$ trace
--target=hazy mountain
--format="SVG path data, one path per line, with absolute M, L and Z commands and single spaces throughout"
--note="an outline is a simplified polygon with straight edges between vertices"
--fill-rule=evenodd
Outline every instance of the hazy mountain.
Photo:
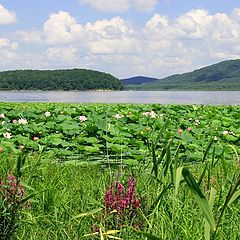
M 128 84 L 138 84 L 149 83 L 157 80 L 157 78 L 148 77 L 142 76 L 136 76 L 134 77 L 127 78 L 125 79 L 121 79 L 121 80 L 125 85 Z
M 131 84 L 125 85 L 125 89 L 148 90 L 240 90 L 240 60 L 228 60 L 209 66 L 196 70 L 192 72 L 181 74 L 177 74 L 148 83 L 139 84 L 135 85 Z

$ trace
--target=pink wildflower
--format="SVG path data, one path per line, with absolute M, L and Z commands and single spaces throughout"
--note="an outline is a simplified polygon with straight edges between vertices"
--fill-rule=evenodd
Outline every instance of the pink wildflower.
M 140 200 L 136 198 L 136 190 L 135 192 L 136 184 L 136 179 L 130 178 L 128 180 L 128 187 L 129 188 L 125 189 L 124 185 L 117 180 L 115 184 L 110 186 L 106 192 L 105 196 L 104 201 L 105 208 L 107 212 L 112 212 L 110 211 L 117 210 L 119 214 L 120 213 L 123 212 L 128 209 L 131 211 L 132 210 L 140 207 Z
M 1 181 L 0 185 L 1 187 L 2 197 L 3 201 L 9 206 L 13 207 L 14 209 L 15 207 L 17 208 L 22 201 L 25 195 L 25 192 L 23 186 L 19 181 L 18 183 L 14 175 L 8 175 L 8 177 Z M 24 205 L 24 203 L 22 206 L 23 209 Z M 28 205 L 31 203 L 27 203 Z

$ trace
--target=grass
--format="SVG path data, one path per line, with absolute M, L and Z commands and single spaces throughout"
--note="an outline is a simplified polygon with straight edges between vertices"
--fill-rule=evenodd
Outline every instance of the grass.
M 116 176 L 124 182 L 130 176 L 137 176 L 137 189 L 138 195 L 145 203 L 145 209 L 138 212 L 139 216 L 142 220 L 141 231 L 150 233 L 156 236 L 160 239 L 204 239 L 204 216 L 193 197 L 189 188 L 184 182 L 182 177 L 177 195 L 173 185 L 165 191 L 159 200 L 159 196 L 168 183 L 172 181 L 170 170 L 166 175 L 161 184 L 151 172 L 149 168 L 143 169 L 144 166 L 131 167 L 123 168 L 123 174 L 119 176 L 120 168 L 112 168 L 110 173 L 108 168 L 104 168 L 98 165 L 88 166 L 78 166 L 61 164 L 39 159 L 38 155 L 28 156 L 22 179 L 29 194 L 32 193 L 37 193 L 32 199 L 30 209 L 26 209 L 21 213 L 21 217 L 19 221 L 19 227 L 13 239 L 100 239 L 100 235 L 92 236 L 87 234 L 93 233 L 94 226 L 101 228 L 103 232 L 113 229 L 115 230 L 103 216 L 102 211 L 91 213 L 92 210 L 101 208 L 103 205 L 105 191 L 110 184 L 112 178 L 116 178 Z M 211 177 L 215 179 L 209 184 L 217 190 L 217 195 L 214 207 L 214 215 L 219 217 L 222 206 L 227 193 L 228 181 L 236 171 L 236 161 L 231 160 L 226 163 L 228 171 L 228 178 L 223 177 L 223 171 L 220 163 L 212 169 Z M 227 208 L 220 224 L 217 239 L 239 239 L 239 201 L 235 201 L 231 206 Z M 121 232 L 113 235 L 123 239 L 143 239 L 142 235 L 130 228 L 131 224 L 131 218 L 126 226 L 120 227 Z M 188 169 L 193 172 L 195 176 L 199 177 L 203 170 L 205 164 L 187 164 Z M 15 157 L 2 159 L 2 166 L 6 166 L 10 167 L 16 163 Z M 209 192 L 206 188 L 206 179 L 204 179 L 202 186 L 207 196 Z M 74 218 L 81 213 L 86 213 L 86 216 Z M 1 169 L 1 175 L 11 169 Z M 159 168 L 160 174 L 163 172 L 162 164 Z

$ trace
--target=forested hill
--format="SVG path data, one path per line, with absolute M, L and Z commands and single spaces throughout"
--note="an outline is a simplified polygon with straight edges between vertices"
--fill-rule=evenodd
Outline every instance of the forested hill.
M 148 83 L 136 85 L 137 84 L 131 85 L 125 85 L 125 89 L 144 90 L 240 90 L 240 60 L 228 60 L 206 67 L 187 73 L 174 75 Z
M 123 90 L 123 85 L 121 81 L 113 76 L 105 73 L 91 70 L 81 69 L 69 69 L 67 70 L 20 70 L 8 71 L 0 72 L 0 89 L 5 90 L 96 90 L 100 89 L 107 90 Z

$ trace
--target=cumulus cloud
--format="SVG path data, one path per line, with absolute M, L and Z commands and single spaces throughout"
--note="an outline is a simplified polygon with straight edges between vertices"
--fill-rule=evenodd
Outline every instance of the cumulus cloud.
M 17 59 L 17 55 L 16 51 L 18 48 L 18 44 L 15 42 L 11 42 L 9 39 L 5 38 L 0 38 L 0 53 L 1 51 L 0 58 L 0 69 L 4 69 L 5 67 L 9 67 L 13 61 L 15 61 Z
M 70 44 L 74 44 L 78 47 L 83 48 L 93 54 L 105 54 L 124 53 L 122 54 L 132 53 L 134 49 L 139 52 L 138 39 L 133 37 L 134 31 L 130 25 L 126 21 L 119 17 L 115 17 L 109 20 L 105 19 L 99 20 L 93 23 L 89 22 L 83 25 L 79 24 L 69 13 L 62 11 L 51 15 L 44 24 L 42 31 L 25 31 L 21 30 L 16 32 L 16 36 L 22 41 L 29 43 L 37 43 L 41 42 L 50 45 L 65 46 Z M 49 48 L 51 51 L 51 55 L 53 50 L 55 54 L 64 48 L 55 47 Z
M 81 28 L 82 28 L 80 24 L 78 24 L 74 17 L 73 17 L 67 12 L 61 11 L 57 13 L 55 13 L 50 15 L 49 19 L 45 22 L 43 29 L 46 37 L 46 41 L 51 44 L 64 43 L 70 43 L 75 41 L 81 33 Z
M 15 34 L 15 35 L 18 39 L 19 40 L 20 40 L 27 43 L 38 43 L 42 41 L 42 36 L 43 38 L 42 34 L 43 35 L 41 31 L 33 30 L 32 31 L 18 30 Z
M 146 23 L 143 30 L 146 44 L 148 51 L 153 53 L 153 56 L 159 55 L 164 58 L 171 56 L 173 57 L 173 63 L 175 57 L 189 60 L 187 66 L 192 66 L 192 68 L 212 62 L 212 63 L 217 60 L 223 60 L 233 58 L 240 58 L 239 46 L 238 42 L 240 41 L 240 23 L 238 20 L 239 9 L 234 9 L 232 13 L 228 15 L 224 13 L 219 13 L 212 15 L 205 10 L 201 9 L 194 9 L 173 20 L 169 20 L 167 17 L 156 14 Z M 180 62 L 178 66 L 182 66 Z M 186 66 L 184 62 L 183 66 Z
M 135 51 L 140 51 L 139 43 L 138 39 L 134 36 L 135 32 L 129 24 L 120 17 L 115 17 L 107 21 L 106 19 L 96 21 L 95 23 L 88 23 L 83 26 L 85 36 L 88 36 L 88 40 L 86 45 L 92 54 L 131 54 Z
M 154 10 L 155 5 L 156 7 L 157 1 L 158 0 L 136 0 L 132 2 L 134 3 L 134 4 L 138 10 L 143 11 L 150 11 Z
M 108 19 L 99 20 L 93 23 L 88 23 L 84 25 L 84 29 L 86 33 L 92 35 L 90 36 L 95 36 L 112 39 L 114 36 L 114 38 L 118 37 L 118 38 L 123 36 L 130 35 L 134 32 L 133 31 L 130 26 L 126 23 L 126 21 L 119 17 L 114 17 L 113 19 L 107 20 Z
M 79 0 L 80 4 L 88 5 L 100 11 L 109 12 L 121 12 L 128 11 L 131 7 L 135 7 L 138 9 L 136 10 L 145 11 L 149 11 L 153 10 L 156 4 L 157 4 L 157 0 L 110 0 L 112 1 L 106 0 Z
M 18 46 L 17 42 L 11 42 L 9 39 L 5 38 L 0 38 L 0 48 L 7 48 L 12 50 L 16 50 L 18 47 Z
M 18 37 L 29 44 L 38 42 L 42 44 L 42 57 L 36 54 L 36 62 L 31 55 L 26 58 L 30 65 L 38 66 L 45 66 L 51 68 L 55 66 L 82 67 L 88 67 L 109 72 L 119 77 L 124 77 L 134 75 L 147 75 L 161 77 L 176 73 L 185 72 L 223 60 L 240 58 L 240 8 L 235 8 L 230 14 L 222 13 L 211 14 L 207 11 L 203 9 L 194 9 L 181 15 L 174 19 L 156 13 L 146 21 L 142 28 L 136 27 L 131 23 L 120 17 L 114 17 L 110 19 L 103 19 L 83 24 L 79 22 L 67 12 L 62 11 L 50 15 L 41 29 L 27 32 L 23 30 L 17 32 Z M 5 39 L 0 41 L 0 47 L 9 53 L 15 54 L 14 45 L 15 43 Z M 25 62 L 24 58 L 24 54 L 18 58 Z
M 4 6 L 0 4 L 0 25 L 5 25 L 15 23 L 17 21 L 15 12 L 11 11 L 10 11 L 4 7 Z
M 56 47 L 48 48 L 46 52 L 46 54 L 47 58 L 51 61 L 58 62 L 63 62 L 68 64 L 70 63 L 74 63 L 76 60 L 76 56 L 77 48 L 73 47 L 74 46 L 70 46 L 68 47 Z

